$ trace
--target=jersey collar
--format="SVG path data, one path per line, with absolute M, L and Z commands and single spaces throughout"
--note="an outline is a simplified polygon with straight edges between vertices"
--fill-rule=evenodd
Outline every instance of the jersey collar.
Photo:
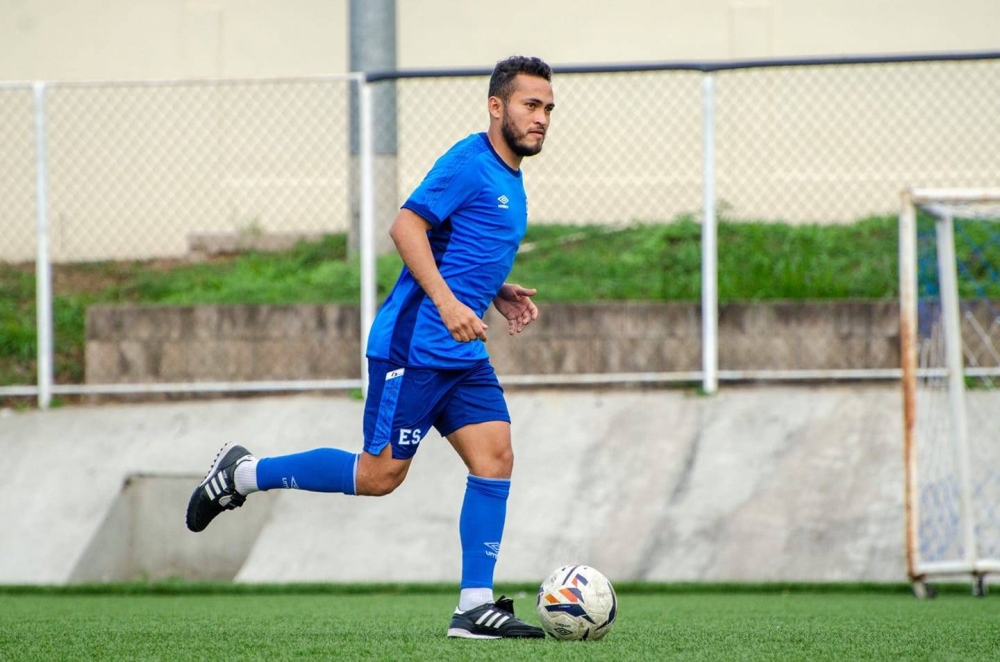
M 481 132 L 479 135 L 488 147 L 491 153 L 498 163 L 506 169 L 512 176 L 520 178 L 521 176 L 521 170 L 512 168 L 501 158 L 492 145 L 486 132 Z

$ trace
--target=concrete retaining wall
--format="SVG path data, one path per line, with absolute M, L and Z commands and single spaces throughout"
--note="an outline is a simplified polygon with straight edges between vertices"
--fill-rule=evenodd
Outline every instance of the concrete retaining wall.
M 220 518 L 213 524 L 210 536 L 177 535 L 177 504 L 186 502 L 194 486 L 203 479 L 203 475 L 136 474 L 128 476 L 75 565 L 68 583 L 159 581 L 180 577 L 219 581 L 233 579 L 243 566 L 268 517 L 277 493 L 264 494 L 243 517 Z
M 87 309 L 86 378 L 88 383 L 350 378 L 359 376 L 360 324 L 357 306 L 285 305 L 181 306 L 177 307 L 97 306 Z M 699 305 L 684 303 L 613 302 L 590 304 L 542 304 L 542 315 L 527 332 L 509 339 L 505 322 L 492 308 L 485 320 L 490 327 L 488 347 L 500 375 L 693 371 L 701 368 L 701 318 Z M 722 370 L 894 368 L 899 366 L 899 313 L 895 301 L 731 303 L 719 307 L 719 359 Z
M 497 571 L 498 581 L 538 581 L 556 566 L 571 562 L 591 563 L 616 580 L 811 580 L 900 581 L 904 579 L 901 430 L 901 400 L 897 385 L 841 385 L 817 387 L 730 387 L 709 398 L 681 390 L 510 390 L 516 462 L 506 530 Z M 182 521 L 187 498 L 224 441 L 239 440 L 260 456 L 278 455 L 326 445 L 359 450 L 363 402 L 339 394 L 76 407 L 0 415 L 0 442 L 8 469 L 0 489 L 0 583 L 54 583 L 176 575 L 194 578 L 232 577 L 245 582 L 320 581 L 457 581 L 460 558 L 457 529 L 466 471 L 448 444 L 433 432 L 422 442 L 406 482 L 394 494 L 380 499 L 286 491 L 257 495 L 199 535 L 187 532 Z

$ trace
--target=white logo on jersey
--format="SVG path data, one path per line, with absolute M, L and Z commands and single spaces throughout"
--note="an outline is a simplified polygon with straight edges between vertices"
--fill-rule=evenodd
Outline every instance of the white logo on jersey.
M 505 209 L 509 209 L 508 205 L 509 199 L 506 195 L 502 195 L 497 198 L 499 203 L 497 208 Z

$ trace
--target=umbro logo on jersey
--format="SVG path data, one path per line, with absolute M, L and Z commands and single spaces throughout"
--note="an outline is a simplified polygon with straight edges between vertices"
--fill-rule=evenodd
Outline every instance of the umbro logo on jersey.
M 498 208 L 504 209 L 508 209 L 509 198 L 505 195 L 500 195 L 497 199 L 499 203 Z

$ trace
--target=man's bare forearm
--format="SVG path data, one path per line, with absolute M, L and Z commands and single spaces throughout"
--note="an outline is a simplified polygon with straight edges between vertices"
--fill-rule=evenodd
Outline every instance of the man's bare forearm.
M 390 231 L 390 235 L 400 256 L 418 283 L 427 295 L 438 308 L 454 298 L 454 295 L 437 268 L 431 247 L 426 234 L 430 226 L 425 220 L 410 210 L 401 209 Z

